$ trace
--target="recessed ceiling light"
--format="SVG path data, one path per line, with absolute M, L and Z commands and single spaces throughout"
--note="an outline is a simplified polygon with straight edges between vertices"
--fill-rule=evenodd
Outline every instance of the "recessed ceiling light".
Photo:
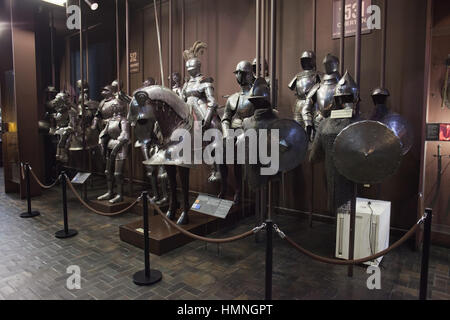
M 68 0 L 42 0 L 42 1 L 56 5 L 61 6 L 65 6 L 65 5 L 67 1 Z

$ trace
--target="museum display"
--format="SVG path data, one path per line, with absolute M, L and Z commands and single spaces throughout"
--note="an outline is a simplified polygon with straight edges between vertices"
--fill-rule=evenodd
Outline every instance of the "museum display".
M 167 217 L 172 220 L 176 219 L 178 207 L 177 192 L 177 178 L 176 180 L 177 168 L 180 178 L 183 198 L 182 205 L 183 211 L 176 224 L 185 225 L 189 223 L 189 212 L 190 208 L 189 199 L 189 176 L 192 165 L 184 162 L 178 158 L 179 154 L 176 153 L 177 145 L 183 143 L 183 138 L 179 141 L 171 141 L 172 134 L 178 129 L 184 129 L 187 134 L 194 133 L 195 130 L 202 131 L 202 127 L 194 126 L 194 115 L 190 106 L 182 100 L 172 90 L 159 86 L 151 86 L 139 90 L 135 93 L 130 106 L 130 110 L 129 119 L 137 119 L 135 120 L 143 126 L 136 127 L 136 131 L 141 129 L 149 133 L 153 130 L 152 126 L 156 121 L 161 129 L 162 139 L 161 146 L 155 154 L 149 159 L 143 162 L 145 166 L 165 166 L 167 173 L 169 183 L 170 195 L 169 208 L 167 213 Z
M 300 59 L 300 63 L 303 70 L 295 76 L 293 80 L 289 84 L 289 89 L 293 91 L 297 98 L 296 103 L 293 109 L 294 120 L 306 128 L 307 126 L 303 119 L 302 113 L 303 109 L 306 105 L 308 95 L 313 87 L 320 82 L 320 75 L 316 68 L 316 56 L 314 52 L 310 51 L 304 51 Z
M 199 58 L 207 48 L 207 44 L 199 41 L 196 41 L 190 49 L 184 51 L 183 56 L 186 62 L 186 68 L 189 74 L 190 78 L 184 85 L 182 91 L 182 97 L 191 109 L 194 117 L 194 121 L 201 123 L 202 127 L 206 130 L 210 128 L 221 129 L 220 119 L 219 118 L 217 112 L 218 105 L 214 96 L 214 81 L 212 78 L 204 76 L 201 72 L 201 62 Z M 225 184 L 222 182 L 221 171 L 221 165 L 215 164 L 212 168 L 211 174 L 208 180 L 210 183 L 217 182 L 221 183 L 223 189 Z
M 253 115 L 255 110 L 254 105 L 249 100 L 255 79 L 251 63 L 248 61 L 242 61 L 238 63 L 234 72 L 238 83 L 241 88 L 241 91 L 233 94 L 227 99 L 224 114 L 222 118 L 222 130 L 224 139 L 228 138 L 228 133 L 229 129 L 237 130 L 243 128 L 243 121 Z M 235 188 L 234 203 L 239 204 L 241 200 L 242 186 L 242 166 L 235 163 L 234 168 L 235 181 L 236 183 Z M 228 169 L 225 165 L 222 175 L 225 185 L 228 178 Z
M 95 1 L 0 0 L 0 47 L 5 54 L 0 61 L 0 109 L 3 174 L 6 238 L 3 263 L 13 252 L 18 271 L 26 269 L 26 280 L 0 291 L 0 298 L 99 299 L 280 299 L 414 298 L 419 290 L 421 299 L 445 297 L 438 287 L 429 285 L 430 248 L 434 241 L 450 246 L 449 226 L 448 173 L 445 166 L 450 138 L 450 41 L 450 4 L 443 0 L 421 0 L 410 6 L 409 1 L 367 0 L 146 1 L 135 0 Z M 19 218 L 17 207 L 32 207 L 43 215 L 25 221 Z M 399 290 L 398 272 L 418 275 L 420 265 L 420 276 L 409 279 L 408 290 Z M 98 290 L 99 273 L 116 277 L 107 290 Z M 71 267 L 80 268 L 81 289 L 70 289 L 69 278 L 77 283 L 78 271 L 70 274 Z M 333 268 L 333 274 L 305 284 L 304 277 L 327 274 Z M 162 281 L 149 290 L 134 285 L 150 285 L 152 274 Z M 0 268 L 0 278 L 23 275 Z M 177 315 L 196 312 L 187 302 Z M 378 287 L 380 266 L 384 286 Z M 42 288 L 41 277 L 49 284 Z
M 324 69 L 325 73 L 322 78 L 320 83 L 317 84 L 312 88 L 307 96 L 307 100 L 304 107 L 302 109 L 302 116 L 308 135 L 313 139 L 316 132 L 317 131 L 322 120 L 329 117 L 330 111 L 333 105 L 336 86 L 340 78 L 339 69 L 339 59 L 329 53 L 323 60 Z
M 103 121 L 104 127 L 99 136 L 99 146 L 104 159 L 106 168 L 105 173 L 107 181 L 107 193 L 97 198 L 100 201 L 108 201 L 112 204 L 123 202 L 123 190 L 124 178 L 123 173 L 125 161 L 128 157 L 130 138 L 130 128 L 127 116 L 128 107 L 126 103 L 121 100 L 114 95 L 114 88 L 111 86 L 105 86 L 102 91 L 102 95 L 104 99 L 101 103 L 95 118 L 96 122 Z M 117 192 L 113 192 L 116 186 Z
M 354 112 L 359 99 L 358 89 L 353 79 L 347 71 L 346 73 L 336 85 L 333 96 L 334 101 L 325 110 L 329 112 L 336 110 L 350 110 L 350 116 L 342 118 L 325 117 L 321 122 L 314 139 L 310 156 L 310 162 L 325 161 L 326 174 L 327 180 L 328 206 L 329 211 L 335 214 L 342 213 L 350 213 L 350 204 L 354 191 L 353 183 L 338 172 L 334 160 L 333 146 L 337 137 L 347 126 L 356 121 Z

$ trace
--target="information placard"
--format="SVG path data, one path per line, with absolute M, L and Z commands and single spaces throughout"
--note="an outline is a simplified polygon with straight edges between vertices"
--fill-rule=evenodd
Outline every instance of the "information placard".
M 91 175 L 91 173 L 77 173 L 77 175 L 71 180 L 72 184 L 75 184 L 82 185 L 88 180 Z
M 213 197 L 205 195 L 199 195 L 199 196 L 193 205 L 191 210 L 208 215 L 222 219 L 226 219 L 229 212 L 233 205 L 232 201 L 220 199 Z

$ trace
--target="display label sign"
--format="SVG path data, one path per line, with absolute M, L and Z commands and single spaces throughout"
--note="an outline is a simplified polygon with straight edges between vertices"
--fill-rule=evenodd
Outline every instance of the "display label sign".
M 340 110 L 332 110 L 330 118 L 333 119 L 348 119 L 353 117 L 353 110 L 351 109 L 344 109 Z
M 91 173 L 77 173 L 77 175 L 71 180 L 72 184 L 75 184 L 82 185 L 88 180 L 91 175 Z
M 139 54 L 140 53 L 136 50 L 130 52 L 129 60 L 130 66 L 129 64 L 130 72 L 131 74 L 140 72 L 140 67 Z
M 429 141 L 439 141 L 440 129 L 440 124 L 427 124 L 426 127 L 426 140 Z
M 357 0 L 345 0 L 345 37 L 350 37 L 356 35 L 357 20 Z M 333 22 L 332 39 L 339 39 L 341 34 L 341 0 L 333 0 Z M 369 16 L 367 12 L 367 8 L 372 5 L 372 0 L 362 0 L 362 23 L 361 30 L 362 34 L 368 34 L 372 31 L 369 28 L 367 23 Z
M 226 219 L 229 212 L 233 205 L 232 201 L 225 200 L 205 195 L 199 195 L 199 196 L 193 205 L 191 210 L 222 219 Z

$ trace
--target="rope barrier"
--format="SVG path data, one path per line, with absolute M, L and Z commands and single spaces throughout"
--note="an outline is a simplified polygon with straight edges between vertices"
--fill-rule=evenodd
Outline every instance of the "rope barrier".
M 285 234 L 279 229 L 277 225 L 274 225 L 274 228 L 280 237 L 280 238 L 285 240 L 296 249 L 301 253 L 317 261 L 328 264 L 341 265 L 356 265 L 375 260 L 385 255 L 398 248 L 414 235 L 420 226 L 420 225 L 424 223 L 426 216 L 423 216 L 413 228 L 398 241 L 388 248 L 374 255 L 365 258 L 354 260 L 341 260 L 323 257 L 315 254 L 302 247 Z
M 67 175 L 64 175 L 65 178 L 69 186 L 69 187 L 76 197 L 82 204 L 84 206 L 89 210 L 96 214 L 103 216 L 108 216 L 108 217 L 120 215 L 129 211 L 133 208 L 139 203 L 142 198 L 142 196 L 138 197 L 130 206 L 124 209 L 117 212 L 112 213 L 108 213 L 100 211 L 97 210 L 92 207 L 86 202 L 85 202 L 76 190 Z
M 61 174 L 55 181 L 55 182 L 50 185 L 46 185 L 41 182 L 36 175 L 33 170 L 31 166 L 29 166 L 29 169 L 31 174 L 34 179 L 38 184 L 41 188 L 46 189 L 52 189 L 59 181 L 61 177 Z
M 223 243 L 228 243 L 247 238 L 252 235 L 257 233 L 266 228 L 266 224 L 265 223 L 260 226 L 253 229 L 240 235 L 228 238 L 220 239 L 216 239 L 199 236 L 188 231 L 182 228 L 168 218 L 166 216 L 160 209 L 157 205 L 150 201 L 151 204 L 157 212 L 157 213 L 161 215 L 163 219 L 167 222 L 173 227 L 179 231 L 183 234 L 196 240 L 212 243 L 220 244 Z
M 20 168 L 21 176 L 22 180 L 25 180 L 26 179 L 24 170 L 23 166 L 24 168 L 24 164 L 22 163 L 20 163 Z

